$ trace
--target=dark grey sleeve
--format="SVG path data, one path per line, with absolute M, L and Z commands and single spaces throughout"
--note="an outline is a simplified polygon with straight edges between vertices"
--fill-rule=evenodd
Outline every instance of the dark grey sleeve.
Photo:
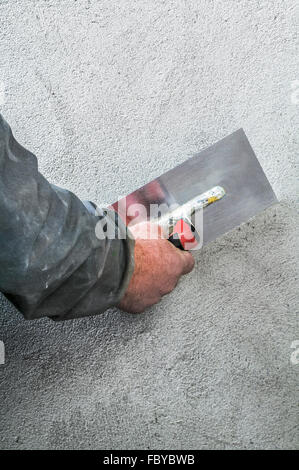
M 134 266 L 134 241 L 126 234 L 126 228 L 120 220 L 115 219 L 115 212 L 107 210 L 100 215 L 93 215 L 73 193 L 51 185 L 38 171 L 37 159 L 32 153 L 22 147 L 15 139 L 8 125 L 0 114 L 0 291 L 29 319 L 47 316 L 60 320 L 100 313 L 119 302 L 127 288 Z M 117 238 L 111 238 L 111 232 L 115 232 Z

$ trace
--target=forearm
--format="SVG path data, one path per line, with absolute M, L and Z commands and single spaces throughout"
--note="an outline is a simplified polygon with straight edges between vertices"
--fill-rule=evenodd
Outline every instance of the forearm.
M 65 319 L 99 313 L 118 303 L 127 287 L 133 268 L 133 241 L 127 237 L 120 239 L 99 239 L 96 235 L 96 228 L 99 218 L 91 214 L 77 197 L 70 192 L 53 186 L 38 172 L 36 157 L 16 142 L 7 123 L 0 117 L 0 266 L 0 289 L 19 309 L 28 319 L 49 316 L 56 319 Z M 105 221 L 110 225 L 115 223 L 108 212 Z M 123 234 L 126 229 L 121 221 L 118 228 Z

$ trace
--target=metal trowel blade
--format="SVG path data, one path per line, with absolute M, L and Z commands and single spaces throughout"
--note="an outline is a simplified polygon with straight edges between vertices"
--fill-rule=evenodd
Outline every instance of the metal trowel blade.
M 150 219 L 150 204 L 165 204 L 170 205 L 177 204 L 181 206 L 201 194 L 216 186 L 224 187 L 225 197 L 203 209 L 203 246 L 243 223 L 271 205 L 278 201 L 249 142 L 243 130 L 240 129 L 206 149 L 127 196 L 113 204 L 113 207 L 127 224 L 132 221 L 132 216 L 128 217 L 128 210 L 132 204 L 142 204 L 146 209 L 143 216 L 144 221 Z M 139 214 L 138 222 L 142 221 Z

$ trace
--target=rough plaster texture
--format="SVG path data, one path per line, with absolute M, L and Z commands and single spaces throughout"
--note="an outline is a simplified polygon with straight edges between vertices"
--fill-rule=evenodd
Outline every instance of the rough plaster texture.
M 6 300 L 1 297 L 0 336 L 6 347 L 6 364 L 0 367 L 0 448 L 298 448 L 296 381 L 299 366 L 291 363 L 291 343 L 299 337 L 295 316 L 298 309 L 298 217 L 294 207 L 296 188 L 296 157 L 298 153 L 299 99 L 293 87 L 298 79 L 298 1 L 141 0 L 15 1 L 1 0 L 0 5 L 0 81 L 3 87 L 1 111 L 12 126 L 18 139 L 38 155 L 41 171 L 54 183 L 68 187 L 81 197 L 100 202 L 110 202 L 136 188 L 239 127 L 244 128 L 281 203 L 234 232 L 226 235 L 197 254 L 195 271 L 183 280 L 175 291 L 144 316 L 122 315 L 115 309 L 97 317 L 63 323 L 48 321 L 25 322 Z

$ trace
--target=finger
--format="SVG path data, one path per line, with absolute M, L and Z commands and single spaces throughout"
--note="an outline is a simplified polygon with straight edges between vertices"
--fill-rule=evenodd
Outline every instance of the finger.
M 163 230 L 160 225 L 148 222 L 144 222 L 131 226 L 129 226 L 130 231 L 135 239 L 151 240 L 155 240 L 163 238 L 166 238 L 164 233 Z
M 180 254 L 182 258 L 182 275 L 188 274 L 189 273 L 193 270 L 195 263 L 194 259 L 190 252 L 180 250 Z
M 163 296 L 168 294 L 174 290 L 178 282 L 178 277 L 177 277 L 174 279 L 168 280 L 168 282 L 163 284 L 160 289 L 160 295 Z

